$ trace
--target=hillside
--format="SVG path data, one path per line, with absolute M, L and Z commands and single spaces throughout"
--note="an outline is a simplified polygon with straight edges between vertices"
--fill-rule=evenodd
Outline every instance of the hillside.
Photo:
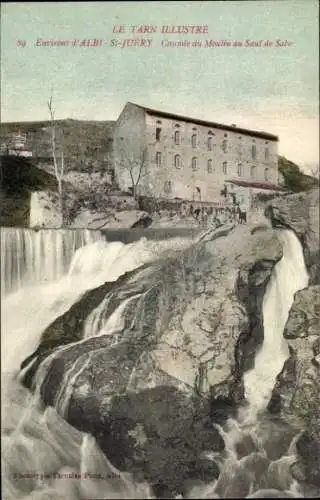
M 281 173 L 284 179 L 284 187 L 288 188 L 291 192 L 297 192 L 306 191 L 318 185 L 319 187 L 319 180 L 312 176 L 303 173 L 299 166 L 285 157 L 283 156 L 279 156 L 278 161 L 279 172 Z
M 115 121 L 84 121 L 67 119 L 55 121 L 58 148 L 63 147 L 66 165 L 66 170 L 91 170 L 96 171 L 107 170 L 110 163 L 110 158 L 112 147 L 112 134 Z M 27 134 L 26 148 L 32 150 L 34 158 L 43 161 L 51 157 L 51 125 L 50 121 L 41 121 L 37 122 L 17 122 L 4 123 L 0 125 L 0 144 L 3 145 L 7 144 L 12 134 L 18 133 Z

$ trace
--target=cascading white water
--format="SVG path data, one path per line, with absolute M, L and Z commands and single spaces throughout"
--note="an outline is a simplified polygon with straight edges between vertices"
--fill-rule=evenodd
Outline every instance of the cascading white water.
M 121 474 L 113 468 L 106 457 L 102 455 L 93 438 L 76 431 L 58 416 L 55 410 L 48 408 L 42 415 L 35 399 L 28 402 L 31 396 L 12 380 L 3 406 L 3 473 L 6 484 L 6 500 L 44 500 L 48 498 L 76 500 L 94 498 L 152 498 L 149 487 L 144 484 L 138 487 L 129 475 Z M 4 299 L 2 308 L 3 354 L 3 370 L 11 373 L 17 370 L 21 361 L 37 346 L 41 332 L 57 317 L 62 314 L 87 290 L 98 286 L 106 281 L 114 281 L 122 274 L 156 258 L 164 251 L 186 247 L 190 242 L 177 240 L 152 242 L 142 239 L 135 243 L 125 245 L 118 242 L 110 243 L 100 240 L 78 249 L 71 260 L 68 271 L 58 280 L 22 288 Z M 254 435 L 259 423 L 258 410 L 265 408 L 277 374 L 287 356 L 287 352 L 282 333 L 295 292 L 308 284 L 308 277 L 305 269 L 301 245 L 293 233 L 283 230 L 278 234 L 283 246 L 283 257 L 274 269 L 263 301 L 264 331 L 264 343 L 256 358 L 255 368 L 245 376 L 246 393 L 249 403 L 250 425 L 249 432 L 245 418 L 245 431 Z M 225 495 L 241 494 L 243 477 L 247 474 L 250 481 L 249 455 L 239 459 L 237 454 L 236 443 L 245 437 L 242 420 L 228 422 L 222 433 L 226 441 L 227 457 L 213 458 L 220 464 L 221 474 L 218 481 L 200 491 L 197 487 L 188 497 L 214 498 Z M 131 300 L 140 300 L 138 295 L 125 299 L 108 319 L 103 316 L 104 307 L 99 307 L 88 317 L 85 327 L 83 343 L 92 335 L 102 335 L 121 329 L 124 311 Z M 271 462 L 273 469 L 282 470 L 284 464 L 280 463 Z M 18 477 L 30 471 L 31 477 Z M 60 390 L 70 390 L 66 383 Z M 92 477 L 84 476 L 89 469 Z M 285 465 L 291 461 L 284 458 Z
M 13 379 L 12 375 L 18 371 L 21 363 L 37 346 L 42 332 L 56 318 L 68 310 L 84 292 L 108 281 L 115 281 L 120 275 L 156 258 L 168 250 L 178 250 L 191 244 L 192 240 L 176 238 L 166 241 L 148 241 L 144 238 L 135 243 L 126 245 L 119 242 L 108 243 L 102 238 L 76 249 L 75 238 L 76 232 L 63 230 L 33 232 L 29 230 L 12 229 L 3 231 L 6 238 L 2 243 L 6 252 L 2 265 L 3 277 L 7 292 L 2 301 L 1 319 L 2 331 L 2 380 L 5 384 L 2 393 L 3 470 L 6 500 L 15 500 L 19 498 L 27 500 L 44 500 L 49 498 L 73 500 L 95 498 L 103 492 L 105 498 L 121 498 L 125 494 L 127 498 L 152 498 L 148 484 L 135 485 L 127 474 L 119 474 L 113 479 L 114 470 L 106 458 L 102 456 L 93 439 L 78 432 L 61 419 L 53 409 L 47 409 L 42 415 L 37 401 Z M 105 330 L 117 330 L 121 327 L 123 310 L 135 296 L 120 305 L 101 327 Z M 84 474 L 86 467 L 90 467 L 90 472 L 94 475 L 85 481 L 71 480 L 80 470 Z M 101 470 L 105 471 L 104 481 L 92 477 Z M 50 256 L 43 252 L 45 239 Z M 18 264 L 17 254 L 23 257 L 23 265 Z M 56 262 L 55 273 L 45 267 L 53 267 Z M 66 245 L 66 237 L 69 233 L 70 240 Z M 42 270 L 48 278 L 44 282 Z M 95 330 L 90 335 L 102 333 Z M 68 475 L 68 480 L 60 480 Z M 14 278 L 10 279 L 14 269 Z M 15 289 L 14 293 L 7 293 Z
M 97 231 L 92 231 L 81 229 L 71 230 L 64 230 L 44 229 L 36 231 L 31 229 L 9 227 L 5 228 L 1 227 L 1 294 L 5 295 L 21 288 L 26 285 L 29 286 L 38 283 L 52 282 L 62 277 L 67 270 L 70 264 L 74 254 L 78 248 L 105 238 Z
M 256 356 L 254 369 L 247 372 L 244 377 L 246 396 L 250 406 L 247 415 L 254 419 L 256 412 L 265 408 L 270 398 L 276 377 L 280 372 L 285 361 L 289 355 L 288 346 L 283 336 L 283 332 L 294 297 L 295 292 L 306 287 L 309 279 L 304 260 L 302 247 L 294 232 L 287 230 L 281 230 L 278 234 L 283 250 L 283 256 L 274 268 L 265 292 L 263 305 L 264 342 Z
M 276 497 L 282 498 L 284 492 L 286 497 L 300 496 L 299 487 L 292 477 L 290 471 L 290 467 L 295 460 L 291 445 L 278 460 L 270 461 L 265 470 L 265 477 L 256 491 L 252 489 L 254 475 L 256 471 L 253 461 L 266 458 L 265 446 L 268 441 L 272 442 L 272 446 L 277 447 L 277 433 L 272 441 L 273 431 L 279 432 L 276 425 L 263 416 L 270 398 L 276 379 L 289 355 L 288 347 L 283 336 L 285 326 L 295 293 L 308 285 L 308 275 L 305 264 L 302 247 L 298 239 L 292 231 L 282 230 L 277 233 L 283 249 L 283 255 L 280 261 L 274 267 L 264 295 L 263 308 L 264 341 L 256 356 L 254 368 L 246 373 L 244 377 L 245 393 L 248 402 L 248 406 L 239 410 L 237 420 L 229 419 L 226 424 L 224 429 L 218 428 L 225 439 L 227 459 L 222 463 L 222 470 L 217 482 L 205 488 L 201 491 L 195 489 L 195 495 L 199 495 L 203 498 L 215 498 L 215 495 L 226 497 L 241 497 L 241 492 L 246 491 L 245 497 L 250 498 Z M 241 443 L 247 447 L 248 453 L 242 458 L 238 456 L 237 447 Z

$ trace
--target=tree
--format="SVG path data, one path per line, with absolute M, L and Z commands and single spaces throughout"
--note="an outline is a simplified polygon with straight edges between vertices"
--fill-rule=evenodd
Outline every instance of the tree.
M 130 189 L 132 189 L 132 195 L 136 200 L 138 196 L 138 187 L 142 179 L 146 175 L 147 157 L 147 152 L 146 148 L 141 151 L 141 154 L 135 155 L 129 152 L 121 151 L 121 157 L 119 161 L 120 165 L 119 164 L 121 172 L 125 171 L 129 174 L 131 185 Z
M 316 178 L 310 175 L 304 174 L 298 165 L 283 156 L 278 156 L 278 162 L 279 172 L 283 175 L 284 181 L 284 187 L 285 187 L 294 192 L 306 191 L 316 186 L 318 182 Z
M 51 138 L 52 154 L 54 166 L 54 172 L 58 185 L 59 207 L 61 215 L 61 225 L 63 225 L 64 219 L 63 189 L 63 181 L 65 172 L 64 153 L 61 143 L 59 149 L 57 145 L 57 139 L 55 119 L 55 112 L 53 106 L 53 98 L 51 93 L 50 99 L 47 103 L 50 115 L 51 127 Z M 60 148 L 60 158 L 59 155 L 59 150 Z
M 319 180 L 319 164 L 318 164 L 316 165 L 315 165 L 310 168 L 310 172 L 311 176 Z

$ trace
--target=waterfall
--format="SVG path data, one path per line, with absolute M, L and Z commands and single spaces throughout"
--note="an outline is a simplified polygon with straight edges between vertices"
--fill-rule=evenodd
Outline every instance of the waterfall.
M 97 233 L 89 231 L 47 230 L 34 231 L 11 228 L 2 230 L 2 277 L 7 292 L 2 301 L 2 400 L 3 474 L 6 500 L 26 499 L 67 498 L 71 500 L 95 498 L 103 494 L 103 498 L 152 498 L 149 486 L 145 484 L 135 484 L 129 474 L 123 474 L 115 470 L 97 447 L 93 438 L 74 429 L 57 414 L 56 410 L 48 408 L 43 412 L 36 396 L 31 397 L 29 392 L 22 387 L 12 375 L 18 371 L 20 364 L 38 345 L 41 334 L 50 323 L 69 309 L 83 293 L 108 281 L 114 281 L 125 272 L 132 270 L 145 263 L 153 261 L 169 250 L 179 250 L 192 244 L 192 240 L 176 238 L 166 241 L 149 241 L 145 239 L 129 244 L 118 242 L 109 243 Z M 84 327 L 85 342 L 88 336 L 101 334 L 100 329 L 116 331 L 121 328 L 123 311 L 131 301 L 140 299 L 138 294 L 122 302 L 109 318 L 104 318 L 99 307 Z M 104 471 L 104 480 L 99 476 Z M 85 478 L 86 471 L 91 475 Z
M 288 346 L 283 336 L 283 332 L 294 297 L 295 293 L 308 285 L 308 275 L 305 265 L 302 246 L 294 233 L 288 230 L 282 230 L 278 232 L 278 237 L 282 244 L 283 256 L 275 266 L 265 292 L 263 303 L 263 314 L 264 336 L 263 344 L 256 356 L 254 369 L 246 373 L 244 377 L 246 396 L 250 406 L 251 416 L 255 419 L 255 412 L 265 409 L 270 398 L 276 377 L 280 372 L 289 354 Z
M 2 306 L 2 371 L 6 373 L 2 421 L 3 443 L 3 474 L 6 500 L 44 500 L 48 498 L 66 498 L 73 500 L 96 498 L 153 498 L 149 486 L 143 483 L 136 484 L 130 474 L 117 471 L 102 453 L 93 438 L 73 428 L 53 408 L 41 409 L 37 397 L 33 397 L 9 376 L 18 370 L 21 361 L 37 347 L 41 334 L 48 325 L 72 306 L 83 293 L 108 281 L 114 281 L 124 273 L 163 256 L 169 250 L 180 250 L 191 244 L 193 240 L 148 241 L 143 238 L 133 243 L 108 242 L 97 233 L 87 231 L 43 230 L 36 232 L 30 230 L 6 229 L 1 232 L 7 238 L 1 242 L 3 246 L 2 278 L 7 290 Z M 245 418 L 230 419 L 221 431 L 226 447 L 225 453 L 213 457 L 221 471 L 219 479 L 204 487 L 194 489 L 186 498 L 198 498 L 263 497 L 267 487 L 274 496 L 282 497 L 278 490 L 292 490 L 292 480 L 289 469 L 293 457 L 285 455 L 273 461 L 266 458 L 265 445 L 269 435 L 260 439 L 259 432 L 265 432 L 259 411 L 265 409 L 278 373 L 288 355 L 288 349 L 283 337 L 283 331 L 295 293 L 309 284 L 301 246 L 295 235 L 289 231 L 279 231 L 279 237 L 283 246 L 283 257 L 275 266 L 267 286 L 263 303 L 264 342 L 256 357 L 254 369 L 245 374 L 245 389 L 249 406 Z M 91 337 L 122 330 L 125 313 L 130 307 L 136 311 L 142 295 L 121 295 L 111 315 L 106 314 L 107 307 L 117 290 L 112 290 L 88 317 L 83 327 L 83 342 L 91 341 Z M 72 378 L 65 378 L 56 402 L 62 415 L 71 390 Z M 70 370 L 75 378 L 85 367 L 78 358 Z M 238 451 L 239 443 L 246 450 L 242 456 Z M 295 496 L 287 491 L 285 497 Z M 277 433 L 272 441 L 277 444 Z
M 2 295 L 6 295 L 21 288 L 26 285 L 31 285 L 37 283 L 52 282 L 62 277 L 70 265 L 73 256 L 78 248 L 93 242 L 104 239 L 100 232 L 80 229 L 76 230 L 64 230 L 44 229 L 36 231 L 31 229 L 17 228 L 12 227 L 8 228 L 1 227 L 1 291 Z
M 276 379 L 289 355 L 289 351 L 283 333 L 294 298 L 295 293 L 308 285 L 308 275 L 305 265 L 302 246 L 294 233 L 288 230 L 282 230 L 277 233 L 283 249 L 283 255 L 280 261 L 275 265 L 265 291 L 262 308 L 264 332 L 264 341 L 256 356 L 254 368 L 244 374 L 245 395 L 249 406 L 239 409 L 236 421 L 230 418 L 221 430 L 226 446 L 226 459 L 221 465 L 221 472 L 216 484 L 209 486 L 202 491 L 196 490 L 194 498 L 200 495 L 204 498 L 215 498 L 217 494 L 223 498 L 237 497 L 256 498 L 266 498 L 301 497 L 299 484 L 292 477 L 290 467 L 295 461 L 292 444 L 281 444 L 282 436 L 287 433 L 289 442 L 293 443 L 290 431 L 283 422 L 275 422 L 265 413 Z M 277 449 L 280 445 L 282 448 L 280 459 L 269 460 L 266 450 Z M 246 450 L 245 455 L 237 454 L 239 449 Z

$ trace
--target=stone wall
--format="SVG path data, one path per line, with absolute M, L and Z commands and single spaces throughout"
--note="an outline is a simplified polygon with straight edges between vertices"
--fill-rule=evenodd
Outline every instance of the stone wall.
M 138 178 L 141 168 L 141 182 L 143 182 L 146 174 L 146 167 L 143 156 L 146 144 L 145 137 L 145 123 L 144 112 L 141 108 L 127 104 L 118 119 L 114 130 L 113 145 L 113 159 L 115 171 L 115 177 L 120 189 L 125 191 L 132 187 L 131 171 L 134 178 L 135 183 Z
M 188 199 L 195 199 L 199 196 L 197 188 L 200 189 L 201 199 L 209 201 L 218 199 L 224 182 L 229 179 L 265 181 L 264 171 L 268 168 L 269 175 L 267 180 L 276 184 L 278 179 L 277 162 L 277 142 L 240 134 L 237 129 L 233 132 L 208 127 L 197 124 L 164 118 L 159 119 L 155 116 L 146 115 L 147 133 L 147 140 L 152 181 L 152 189 L 163 196 L 180 197 Z M 251 150 L 252 145 L 256 146 L 257 155 L 255 160 L 252 159 Z M 157 167 L 156 158 L 156 152 L 161 152 L 161 165 Z M 180 131 L 180 144 L 175 144 L 175 131 Z M 197 134 L 196 148 L 192 146 L 191 136 Z M 166 180 L 171 180 L 171 192 L 165 189 Z M 156 128 L 161 128 L 160 140 L 156 141 Z M 212 150 L 208 149 L 208 137 L 212 137 Z M 180 165 L 177 169 L 175 156 L 180 155 Z M 192 158 L 196 158 L 197 164 L 196 169 L 192 168 Z M 224 139 L 227 141 L 227 148 L 225 153 L 222 147 Z M 251 166 L 256 166 L 256 173 L 252 177 L 251 172 Z M 269 149 L 269 159 L 265 160 L 265 148 Z M 223 162 L 227 162 L 226 171 L 223 170 Z M 237 168 L 241 162 L 241 173 Z M 212 164 L 208 163 L 212 159 Z
M 118 165 L 121 161 L 121 148 L 134 159 L 139 158 L 142 151 L 146 147 L 147 164 L 140 183 L 139 192 L 144 195 L 172 198 L 177 197 L 191 200 L 214 201 L 220 198 L 220 192 L 226 180 L 231 179 L 250 181 L 267 181 L 278 184 L 277 150 L 278 146 L 277 141 L 242 133 L 235 127 L 233 131 L 210 127 L 187 121 L 148 114 L 143 108 L 127 103 L 116 124 L 114 141 L 115 155 L 115 165 L 122 189 L 127 189 L 130 178 Z M 252 147 L 256 147 L 256 157 L 252 156 Z M 192 143 L 192 135 L 196 135 L 196 144 Z M 179 133 L 179 139 L 177 142 L 175 133 Z M 208 143 L 209 136 L 211 142 L 210 149 Z M 269 173 L 266 177 L 266 168 Z

